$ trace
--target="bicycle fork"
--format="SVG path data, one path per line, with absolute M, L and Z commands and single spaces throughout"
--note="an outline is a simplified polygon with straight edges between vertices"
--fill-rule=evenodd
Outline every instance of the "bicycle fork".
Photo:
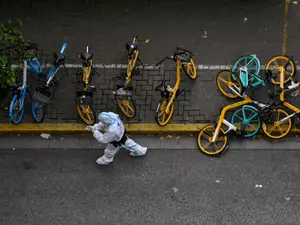
M 168 115 L 170 111 L 169 109 L 171 105 L 171 104 L 174 100 L 175 97 L 178 90 L 178 89 L 180 82 L 180 66 L 181 64 L 179 60 L 177 60 L 176 63 L 176 83 L 174 88 L 172 92 L 172 96 L 166 107 L 165 111 Z

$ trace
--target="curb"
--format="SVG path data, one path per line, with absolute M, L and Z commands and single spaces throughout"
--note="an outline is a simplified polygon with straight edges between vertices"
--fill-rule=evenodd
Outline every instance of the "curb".
M 0 126 L 0 134 L 6 134 L 19 133 L 17 134 L 26 133 L 61 133 L 67 134 L 69 133 L 75 134 L 91 133 L 85 130 L 86 124 L 64 123 L 46 123 L 40 124 L 30 123 L 26 123 L 15 125 L 8 123 L 2 123 Z M 197 132 L 207 124 L 169 124 L 165 127 L 161 127 L 156 124 L 150 123 L 134 123 L 130 124 L 125 124 L 125 127 L 128 133 L 135 134 L 168 134 L 172 133 L 181 134 L 192 134 Z
M 30 123 L 26 123 L 15 125 L 8 123 L 0 123 L 0 134 L 10 134 L 17 133 L 17 134 L 26 133 L 30 134 L 37 133 L 37 134 L 44 133 L 52 133 L 75 134 L 82 134 L 90 132 L 85 130 L 86 125 L 77 123 L 46 123 L 40 124 Z M 156 124 L 152 123 L 133 123 L 124 125 L 128 133 L 135 134 L 194 134 L 208 124 L 169 124 L 165 127 L 161 127 Z M 300 133 L 300 131 L 297 127 L 293 126 L 289 134 L 296 134 Z M 260 130 L 260 134 L 264 134 L 262 130 Z

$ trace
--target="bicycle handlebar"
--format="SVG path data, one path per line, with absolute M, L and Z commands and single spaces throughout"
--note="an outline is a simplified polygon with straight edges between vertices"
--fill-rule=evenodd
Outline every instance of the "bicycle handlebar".
M 157 62 L 155 66 L 157 67 L 158 66 L 167 59 L 171 59 L 171 57 L 166 57 L 160 61 L 158 63 Z
M 67 46 L 67 43 L 64 43 L 60 51 L 61 54 L 63 54 Z
M 187 54 L 184 52 L 175 52 L 172 56 L 168 57 L 166 57 L 162 60 L 157 63 L 156 66 L 156 67 L 161 64 L 161 63 L 167 59 L 174 59 L 175 57 L 175 56 Z

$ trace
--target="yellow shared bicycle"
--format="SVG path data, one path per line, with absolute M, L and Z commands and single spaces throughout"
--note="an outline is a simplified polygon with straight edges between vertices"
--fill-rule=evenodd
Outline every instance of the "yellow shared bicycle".
M 81 75 L 81 80 L 73 81 L 71 82 L 73 83 L 82 82 L 83 86 L 83 90 L 81 90 L 77 91 L 76 106 L 79 115 L 82 120 L 83 121 L 88 125 L 93 125 L 96 121 L 96 117 L 95 112 L 93 108 L 93 93 L 96 89 L 94 86 L 90 85 L 92 78 L 95 74 L 96 74 L 100 75 L 96 72 L 96 69 L 92 65 L 93 54 L 89 52 L 89 46 L 86 46 L 86 52 L 81 53 L 79 57 L 82 61 L 82 69 L 77 74 L 77 75 Z
M 277 110 L 273 110 L 272 115 L 270 123 L 263 125 L 263 129 L 267 136 L 276 139 L 282 138 L 286 136 L 289 132 L 291 130 L 292 124 L 296 125 L 298 128 L 300 125 L 300 109 L 286 101 L 285 97 L 287 92 L 292 91 L 291 96 L 295 96 L 299 95 L 300 91 L 299 86 L 300 88 L 300 83 L 295 80 L 292 76 L 289 76 L 290 83 L 286 88 L 284 85 L 286 82 L 286 75 L 284 66 L 279 66 L 278 68 L 280 76 L 279 77 L 280 82 L 280 86 L 274 86 L 274 90 L 271 94 L 271 97 L 278 95 L 280 96 L 281 107 L 283 106 L 293 113 L 288 113 L 281 108 Z M 268 71 L 269 76 L 272 76 L 272 72 Z M 292 120 L 293 117 L 293 122 Z
M 238 136 L 251 137 L 255 135 L 259 130 L 260 126 L 265 127 L 273 121 L 273 116 L 274 112 L 280 112 L 287 113 L 283 110 L 277 108 L 280 104 L 274 102 L 270 103 L 265 103 L 254 100 L 246 94 L 253 87 L 250 85 L 245 89 L 241 89 L 240 81 L 238 76 L 232 72 L 228 71 L 228 75 L 236 82 L 232 83 L 228 83 L 228 89 L 235 95 L 236 95 L 244 100 L 225 106 L 222 110 L 216 124 L 208 125 L 201 129 L 198 135 L 197 141 L 199 149 L 206 155 L 217 156 L 221 155 L 228 147 L 228 135 L 232 133 Z M 226 121 L 225 116 L 228 111 L 240 107 L 242 108 L 238 110 L 232 115 L 231 121 Z M 278 133 L 274 133 L 274 137 L 278 137 L 282 134 Z M 264 128 L 265 134 L 267 132 Z M 235 85 L 237 81 L 237 85 Z
M 257 74 L 249 74 L 248 71 L 250 71 L 253 66 L 253 57 L 246 66 L 242 66 L 239 61 L 234 67 L 240 67 L 239 76 L 240 80 L 236 80 L 235 78 L 230 75 L 232 71 L 228 70 L 223 70 L 218 73 L 216 80 L 217 86 L 221 93 L 227 97 L 232 99 L 240 97 L 236 93 L 232 92 L 232 90 L 228 87 L 232 87 L 234 85 L 240 88 L 235 90 L 239 92 L 240 95 L 243 87 L 247 87 L 249 82 L 254 88 L 262 83 L 264 87 L 264 80 L 259 77 L 259 69 Z M 279 67 L 285 67 L 284 76 L 284 83 L 288 82 L 290 77 L 294 76 L 295 72 L 295 64 L 291 59 L 286 56 L 279 55 L 270 59 L 265 66 L 265 70 L 269 72 L 268 77 L 268 81 L 275 85 L 279 84 Z
M 270 73 L 268 75 L 272 74 L 268 78 L 269 80 L 272 84 L 279 85 L 281 81 L 280 80 L 280 76 L 281 68 L 284 68 L 283 74 L 284 76 L 284 83 L 286 83 L 290 81 L 290 77 L 293 77 L 295 74 L 296 67 L 292 59 L 286 56 L 280 55 L 279 56 L 275 56 L 269 60 L 264 69 Z
M 128 63 L 127 70 L 125 76 L 122 73 L 120 77 L 118 77 L 114 78 L 115 82 L 117 80 L 122 80 L 122 83 L 116 84 L 116 90 L 112 93 L 115 95 L 115 99 L 119 108 L 124 115 L 128 118 L 132 118 L 135 117 L 136 113 L 136 107 L 133 98 L 134 89 L 132 85 L 131 84 L 131 80 L 133 75 L 138 75 L 140 74 L 139 65 L 140 65 L 144 66 L 139 57 L 138 38 L 136 35 L 131 42 L 126 44 L 126 49 L 128 52 L 127 57 Z
M 193 54 L 190 51 L 177 47 L 176 50 L 172 56 L 166 57 L 155 65 L 158 66 L 167 59 L 170 59 L 176 62 L 176 82 L 173 88 L 169 85 L 165 85 L 165 80 L 163 80 L 161 84 L 157 86 L 155 90 L 160 92 L 162 97 L 157 107 L 155 119 L 158 125 L 163 126 L 167 125 L 173 115 L 174 111 L 174 101 L 177 96 L 185 90 L 180 91 L 179 89 L 181 74 L 181 67 L 186 75 L 191 79 L 196 79 L 196 69 L 195 64 L 192 58 Z

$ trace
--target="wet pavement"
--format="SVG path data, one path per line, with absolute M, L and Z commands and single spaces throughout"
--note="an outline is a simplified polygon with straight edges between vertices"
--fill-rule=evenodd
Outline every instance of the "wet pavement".
M 7 7 L 8 2 L 0 2 L 0 21 L 4 21 L 14 16 L 23 20 L 25 37 L 31 41 L 36 42 L 44 51 L 41 62 L 51 62 L 52 52 L 60 48 L 62 42 L 66 41 L 68 45 L 66 53 L 66 64 L 81 64 L 77 54 L 84 51 L 86 44 L 90 45 L 95 57 L 94 64 L 126 64 L 125 43 L 131 40 L 134 34 L 141 36 L 140 56 L 144 64 L 152 65 L 167 55 L 171 54 L 177 45 L 191 50 L 196 64 L 207 65 L 231 65 L 239 56 L 255 53 L 263 66 L 272 56 L 281 54 L 283 43 L 284 1 L 232 1 L 224 3 L 220 1 L 197 1 L 193 0 L 172 2 L 166 1 L 133 1 L 129 4 L 115 0 L 111 1 L 93 0 L 72 2 L 68 0 L 60 1 L 55 4 L 51 1 L 33 1 L 27 0 L 18 3 L 13 7 Z M 175 112 L 171 123 L 202 123 L 215 121 L 218 117 L 220 108 L 232 102 L 220 94 L 215 83 L 215 78 L 220 69 L 201 69 L 197 71 L 198 77 L 195 81 L 191 81 L 183 73 L 180 88 L 186 88 L 186 92 L 179 96 L 175 104 Z M 154 123 L 155 111 L 161 97 L 159 93 L 155 91 L 155 87 L 164 79 L 174 85 L 175 79 L 175 70 L 167 67 L 160 70 L 143 70 L 140 75 L 133 77 L 133 84 L 136 88 L 134 98 L 137 108 L 137 116 L 127 122 L 147 122 Z M 80 79 L 75 76 L 77 69 L 69 69 L 70 76 L 64 78 L 56 89 L 55 94 L 47 108 L 46 118 L 45 122 L 81 122 L 77 114 L 75 105 L 76 99 L 76 90 L 82 89 L 81 84 L 77 85 L 71 84 L 72 80 Z M 121 69 L 98 69 L 100 77 L 94 76 L 92 83 L 97 87 L 97 91 L 94 95 L 94 107 L 97 113 L 104 111 L 112 111 L 122 114 L 118 109 L 112 93 L 116 83 L 111 79 L 121 74 Z M 294 57 L 294 62 L 298 65 L 299 28 L 297 28 L 299 20 L 299 5 L 291 3 L 288 11 L 287 54 Z M 262 88 L 254 94 L 264 101 L 269 101 L 266 88 Z M 0 117 L 1 122 L 9 122 L 7 110 L 2 107 Z M 32 122 L 30 104 L 23 122 Z M 34 80 L 29 80 L 33 90 L 37 84 Z M 149 43 L 141 43 L 149 38 Z M 260 73 L 264 79 L 264 70 Z M 8 108 L 9 98 L 5 107 Z

